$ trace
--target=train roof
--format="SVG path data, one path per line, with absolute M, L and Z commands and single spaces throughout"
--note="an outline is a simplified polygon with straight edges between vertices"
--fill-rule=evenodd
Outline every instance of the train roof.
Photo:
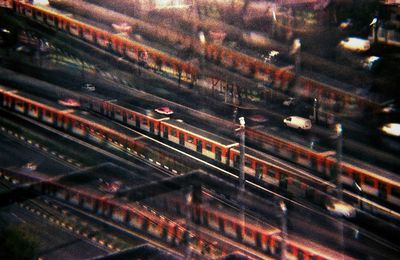
M 94 123 L 113 130 L 118 132 L 119 133 L 128 135 L 132 137 L 135 137 L 139 135 L 131 130 L 133 129 L 131 129 L 127 128 L 106 118 L 96 114 L 92 114 L 86 111 L 82 111 L 76 110 L 78 111 L 73 111 L 71 114 L 87 120 Z
M 227 139 L 201 129 L 195 127 L 180 120 L 169 120 L 164 122 L 164 124 L 173 126 L 174 127 L 178 129 L 183 130 L 187 133 L 194 135 L 194 136 L 202 138 L 214 143 L 216 142 L 225 147 L 228 148 L 232 147 L 237 145 L 237 142 L 233 141 L 234 140 Z
M 121 101 L 109 101 L 116 105 L 122 107 L 120 108 L 128 109 L 141 114 L 157 120 L 165 120 L 170 118 L 167 116 L 156 113 L 154 110 L 148 109 L 144 109 L 140 107 L 133 105 L 127 102 Z
M 8 88 L 1 86 L 1 89 L 5 90 L 4 91 L 4 92 L 12 94 L 19 97 L 23 99 L 26 99 L 32 102 L 36 102 L 41 106 L 47 106 L 47 107 L 67 112 L 67 111 L 71 111 L 71 108 L 66 107 L 60 104 L 54 100 L 48 100 L 50 99 L 40 97 L 29 93 L 23 92 L 9 88 Z

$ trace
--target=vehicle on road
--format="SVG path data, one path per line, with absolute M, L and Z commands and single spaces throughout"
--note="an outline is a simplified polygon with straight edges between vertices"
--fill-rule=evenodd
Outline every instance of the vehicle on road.
M 251 121 L 257 123 L 264 123 L 268 121 L 268 120 L 264 115 L 256 114 L 258 115 L 253 115 L 246 117 Z
M 312 125 L 310 120 L 308 119 L 296 116 L 291 116 L 286 118 L 282 121 L 288 126 L 294 128 L 306 130 L 311 129 Z
M 381 111 L 384 113 L 394 113 L 400 111 L 399 107 L 395 104 L 393 103 L 391 104 L 390 104 L 382 108 Z
M 167 115 L 171 115 L 175 112 L 173 110 L 168 107 L 159 107 L 161 108 L 156 108 L 155 111 L 160 114 Z
M 326 203 L 325 207 L 329 212 L 332 215 L 341 217 L 352 218 L 356 216 L 356 209 L 352 206 L 342 201 L 336 200 L 335 199 Z
M 36 163 L 32 162 L 29 162 L 22 167 L 31 171 L 35 171 L 37 169 L 38 165 Z
M 290 107 L 290 106 L 294 106 L 296 103 L 296 98 L 292 97 L 288 97 L 290 98 L 285 99 L 282 104 L 285 106 Z
M 98 187 L 99 190 L 104 192 L 111 193 L 115 193 L 119 191 L 122 185 L 123 184 L 119 181 L 107 181 L 100 178 L 98 181 L 99 182 Z
M 66 99 L 58 100 L 59 104 L 69 107 L 80 107 L 80 102 L 75 99 L 69 98 Z
M 339 45 L 341 47 L 348 50 L 352 51 L 361 52 L 368 51 L 370 48 L 370 44 L 369 40 L 359 38 L 355 37 L 348 37 L 340 42 Z
M 397 137 L 400 137 L 400 123 L 387 123 L 381 127 L 381 129 L 385 134 Z
M 83 90 L 92 92 L 96 90 L 96 88 L 93 84 L 89 83 L 87 83 L 83 85 L 82 88 Z

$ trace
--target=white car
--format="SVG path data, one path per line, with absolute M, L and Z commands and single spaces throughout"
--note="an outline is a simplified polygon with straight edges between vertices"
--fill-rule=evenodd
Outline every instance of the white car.
M 334 201 L 330 201 L 325 205 L 326 209 L 330 212 L 330 214 L 341 217 L 352 218 L 356 216 L 356 209 L 352 206 L 342 201 L 336 200 L 332 200 Z
M 96 89 L 94 85 L 89 83 L 87 83 L 83 85 L 82 88 L 83 90 L 92 92 L 96 90 Z

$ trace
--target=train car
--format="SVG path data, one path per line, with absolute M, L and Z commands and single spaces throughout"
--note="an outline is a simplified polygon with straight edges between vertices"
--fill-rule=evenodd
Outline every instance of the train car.
M 159 135 L 161 122 L 170 119 L 163 115 L 158 114 L 151 110 L 147 110 L 128 104 L 116 101 L 109 101 L 104 104 L 104 106 L 102 114 L 115 120 L 125 124 L 129 126 L 132 126 L 155 135 Z
M 228 162 L 229 154 L 230 149 L 238 145 L 238 143 L 232 141 L 210 133 L 198 128 L 192 126 L 180 120 L 167 120 L 162 122 L 160 130 L 161 133 L 161 137 L 172 142 L 180 145 L 191 150 L 199 153 L 207 157 L 227 165 Z
M 310 183 L 310 176 L 306 177 L 299 176 L 266 162 L 262 155 L 256 154 L 249 149 L 246 151 L 245 166 L 245 170 L 247 174 L 254 177 L 259 180 L 286 191 L 304 197 L 312 197 L 318 201 L 322 201 L 323 194 L 317 191 L 317 186 L 325 193 L 329 185 L 325 179 L 331 179 L 336 170 L 336 159 L 329 157 L 335 154 L 330 151 L 326 153 L 321 153 L 290 143 L 282 143 L 276 138 L 269 138 L 265 144 L 272 150 L 304 166 L 309 167 L 323 174 L 312 178 Z M 193 151 L 198 152 L 212 159 L 225 163 L 234 168 L 239 169 L 239 150 L 234 148 L 238 144 L 233 142 L 219 137 L 185 123 L 174 120 L 167 120 L 159 121 L 152 115 L 138 112 L 133 110 L 139 109 L 131 106 L 132 109 L 125 108 L 125 104 L 116 105 L 112 102 L 107 102 L 102 105 L 97 105 L 97 111 L 101 110 L 105 114 L 109 116 L 111 111 L 118 111 L 111 116 L 116 120 L 126 123 L 131 126 L 136 127 L 140 126 L 140 118 L 145 118 L 146 125 L 153 121 L 154 127 L 138 127 L 150 133 L 157 133 L 163 138 Z M 365 192 L 396 205 L 399 201 L 398 192 L 400 181 L 391 181 L 390 178 L 380 177 L 345 163 L 341 163 L 348 166 L 343 167 L 343 175 L 341 179 L 343 183 L 350 185 L 355 182 L 344 175 L 349 175 L 359 176 L 357 183 L 365 188 Z M 256 139 L 261 138 L 251 131 L 250 136 Z M 222 157 L 228 155 L 228 161 Z M 371 187 L 371 182 L 370 177 L 375 186 Z M 373 191 L 378 188 L 382 191 Z M 380 178 L 379 182 L 376 178 Z
M 24 93 L 19 92 L 14 90 L 8 90 L 7 88 L 1 87 L 1 100 L 2 106 L 28 116 L 30 117 L 54 126 L 59 127 L 63 124 L 63 120 L 67 117 L 66 116 L 73 111 L 60 105 L 38 97 Z
M 102 102 L 92 105 L 98 110 L 112 115 L 115 120 L 125 122 L 129 125 L 137 127 L 145 131 L 159 135 L 163 138 L 194 151 L 198 151 L 209 158 L 228 164 L 232 167 L 237 168 L 238 158 L 239 153 L 237 149 L 229 149 L 234 147 L 233 142 L 222 143 L 212 135 L 204 131 L 199 131 L 182 122 L 170 123 L 174 120 L 168 120 L 164 122 L 159 118 L 155 118 L 117 105 L 111 102 Z M 1 105 L 5 107 L 27 115 L 38 120 L 77 134 L 84 138 L 88 137 L 98 142 L 107 141 L 117 146 L 130 150 L 136 145 L 126 136 L 99 124 L 93 124 L 92 120 L 84 120 L 84 115 L 72 115 L 71 110 L 61 107 L 57 104 L 48 102 L 39 98 L 12 91 L 2 88 L 1 93 Z M 394 205 L 400 206 L 400 182 L 399 177 L 388 173 L 376 174 L 342 161 L 342 173 L 341 180 L 346 187 L 355 189 L 355 183 L 361 187 L 363 193 Z M 252 155 L 249 149 L 246 156 L 245 167 L 246 173 L 269 184 L 280 188 L 295 194 L 304 194 L 301 196 L 307 196 L 316 192 L 312 185 L 304 179 L 300 178 L 285 170 L 273 166 L 260 157 Z M 322 174 L 322 178 L 329 179 L 336 170 L 336 160 L 329 155 L 322 154 L 306 149 L 294 149 L 289 146 L 280 145 L 280 146 L 273 145 L 274 149 L 289 149 L 292 158 L 305 158 L 304 153 L 309 157 L 312 167 Z
M 127 57 L 131 61 L 147 66 L 156 70 L 160 70 L 175 78 L 186 81 L 192 84 L 196 81 L 197 69 L 190 62 L 188 63 L 155 49 L 117 35 L 114 35 L 102 29 L 84 23 L 69 17 L 35 6 L 23 2 L 15 1 L 15 6 L 14 10 L 18 13 L 34 20 L 42 24 L 48 25 L 54 29 L 66 32 L 73 36 L 97 45 L 105 50 L 114 52 L 119 55 Z

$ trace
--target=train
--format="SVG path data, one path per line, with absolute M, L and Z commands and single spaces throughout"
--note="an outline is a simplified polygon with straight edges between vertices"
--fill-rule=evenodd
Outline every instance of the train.
M 13 7 L 13 11 L 18 14 L 34 20 L 53 29 L 63 31 L 73 36 L 107 50 L 138 64 L 143 63 L 142 57 L 144 53 L 148 53 L 147 65 L 155 70 L 162 71 L 166 76 L 186 82 L 191 85 L 196 85 L 200 78 L 208 82 L 209 78 L 202 76 L 198 65 L 192 61 L 185 61 L 134 41 L 111 33 L 105 30 L 84 23 L 77 20 L 37 6 L 14 0 L 9 0 Z M 286 91 L 295 77 L 293 73 L 283 68 L 279 68 L 271 64 L 267 64 L 260 60 L 242 53 L 237 52 L 223 46 L 209 42 L 202 44 L 188 35 L 183 34 L 165 27 L 160 31 L 153 25 L 137 19 L 130 26 L 138 26 L 138 30 L 151 38 L 154 37 L 174 45 L 181 45 L 190 48 L 210 61 L 248 77 L 265 84 L 273 83 L 271 88 Z M 299 94 L 303 96 L 315 98 L 315 92 L 319 101 L 330 111 L 333 104 L 341 104 L 343 110 L 364 108 L 379 109 L 379 104 L 365 98 L 349 93 L 306 77 L 302 76 L 298 78 Z M 241 86 L 242 98 L 254 100 L 265 95 L 264 89 L 249 89 Z M 213 75 L 220 80 L 225 81 L 226 79 Z
M 239 162 L 240 152 L 237 142 L 214 135 L 180 120 L 166 120 L 149 116 L 129 108 L 129 105 L 90 97 L 84 99 L 81 103 L 86 103 L 91 110 L 106 116 L 113 120 L 135 128 L 140 129 L 176 144 L 220 163 L 228 165 L 230 168 L 239 169 Z M 273 164 L 267 161 L 262 153 L 247 148 L 244 171 L 250 179 L 260 183 L 271 185 L 296 196 L 306 197 L 315 201 L 320 201 L 324 195 L 315 190 L 326 192 L 333 187 L 325 179 L 331 180 L 337 172 L 338 163 L 332 151 L 321 153 L 305 150 L 310 153 L 315 153 L 305 157 L 300 149 L 294 149 L 283 142 L 278 145 L 267 146 L 275 153 L 286 156 L 296 163 L 315 170 L 319 175 L 314 177 L 306 176 Z M 341 173 L 340 180 L 348 189 L 358 185 L 366 195 L 389 203 L 395 206 L 400 206 L 400 178 L 392 173 L 377 174 L 341 161 Z M 249 129 L 249 136 L 255 139 L 253 129 Z
M 159 116 L 133 110 L 115 101 L 109 101 L 94 97 L 82 96 L 80 101 L 81 106 L 107 117 L 122 124 L 148 133 L 163 140 L 192 151 L 231 169 L 239 169 L 239 162 L 240 152 L 237 142 L 212 134 L 180 120 L 174 120 L 167 117 Z M 80 116 L 69 109 L 58 107 L 54 104 L 46 105 L 37 97 L 5 88 L 0 88 L 0 95 L 1 107 L 22 113 L 53 126 L 91 140 L 106 140 L 125 148 L 130 151 L 137 149 L 139 144 L 132 138 L 121 131 L 109 128 L 93 122 Z M 267 185 L 295 196 L 300 196 L 316 202 L 324 203 L 327 198 L 326 192 L 334 187 L 334 185 L 317 176 L 304 176 L 298 172 L 272 164 L 259 152 L 247 149 L 244 169 L 248 179 L 263 185 Z M 357 184 L 362 188 L 364 193 L 377 198 L 395 206 L 400 206 L 400 182 L 395 180 L 396 176 L 390 177 L 380 176 L 368 171 L 358 168 L 358 172 L 354 172 L 354 166 L 348 167 L 347 163 L 342 163 L 342 171 L 341 180 L 343 184 L 352 187 L 354 183 L 354 176 L 358 177 Z M 303 164 L 309 162 L 304 157 L 297 157 L 298 162 Z M 315 163 L 313 168 L 323 170 L 320 164 Z M 331 167 L 335 168 L 336 160 L 331 158 Z
M 185 225 L 157 212 L 152 208 L 140 203 L 130 202 L 124 199 L 110 196 L 104 196 L 93 190 L 85 190 L 66 183 L 62 179 L 56 180 L 29 174 L 20 173 L 6 169 L 0 169 L 0 178 L 16 184 L 34 183 L 31 190 L 69 204 L 96 215 L 109 219 L 115 223 L 130 229 L 145 233 L 149 236 L 173 247 L 181 247 L 188 246 L 200 256 L 214 259 L 218 259 L 230 252 L 217 242 L 211 241 L 200 234 L 187 229 Z M 244 222 L 236 217 L 197 203 L 186 205 L 183 196 L 180 198 L 159 200 L 157 203 L 165 210 L 176 216 L 185 217 L 189 209 L 192 222 L 207 229 L 214 231 L 270 257 L 279 258 L 282 247 L 282 240 L 279 229 L 271 227 L 267 228 L 250 222 Z M 319 248 L 315 249 L 294 240 L 287 239 L 286 244 L 286 256 L 291 259 L 317 260 L 336 259 L 343 256 L 336 255 Z
M 180 77 L 184 74 L 189 81 L 195 81 L 197 70 L 193 65 L 176 59 L 158 51 L 107 32 L 97 28 L 77 21 L 71 18 L 28 4 L 13 0 L 13 11 L 45 24 L 57 30 L 61 30 L 106 49 L 128 57 L 131 61 L 140 62 L 143 52 L 147 52 L 149 66 L 158 66 L 160 61 L 165 69 L 171 71 Z M 363 193 L 394 205 L 400 206 L 400 184 L 399 177 L 393 174 L 379 174 L 342 161 L 341 166 L 342 172 L 341 181 L 349 187 L 355 189 L 355 185 L 361 187 Z M 332 176 L 337 170 L 337 162 L 334 157 L 319 153 L 276 137 L 248 129 L 246 133 L 248 137 L 260 142 L 266 148 L 295 162 L 315 170 L 324 178 Z M 248 155 L 246 171 L 259 178 L 268 180 L 273 185 L 285 187 L 292 183 L 302 183 L 280 169 L 276 170 L 259 160 Z M 205 152 L 211 156 L 215 156 L 223 158 L 229 158 L 229 163 L 234 166 L 235 149 L 230 149 L 228 155 L 228 148 L 217 145 L 211 146 L 211 151 Z M 191 138 L 189 133 L 184 133 L 182 138 Z M 297 186 L 307 189 L 308 184 L 302 184 Z M 234 62 L 229 59 L 223 62 Z M 224 58 L 234 58 L 232 55 Z

